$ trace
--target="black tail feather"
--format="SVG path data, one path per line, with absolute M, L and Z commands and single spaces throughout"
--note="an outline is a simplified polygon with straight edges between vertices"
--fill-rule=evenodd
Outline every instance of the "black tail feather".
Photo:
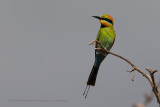
M 94 64 L 88 79 L 87 84 L 87 85 L 83 94 L 84 97 L 85 95 L 85 99 L 86 98 L 89 91 L 90 85 L 93 86 L 95 86 L 97 74 L 98 74 L 99 64 L 97 68 L 97 66 L 94 65 L 96 64 Z
M 87 85 L 90 85 L 95 86 L 96 81 L 96 77 L 97 77 L 99 66 L 98 68 L 94 66 L 93 67 L 89 76 L 88 80 Z
M 85 99 L 87 97 L 90 87 L 90 85 L 87 85 L 83 94 L 84 97 L 85 95 Z

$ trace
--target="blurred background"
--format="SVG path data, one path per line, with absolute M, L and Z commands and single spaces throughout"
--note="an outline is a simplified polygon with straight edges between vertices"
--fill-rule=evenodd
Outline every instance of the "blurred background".
M 132 67 L 122 60 L 109 54 L 101 65 L 95 87 L 90 88 L 87 99 L 82 95 L 85 88 L 88 77 L 94 62 L 94 46 L 88 46 L 88 43 L 95 39 L 100 26 L 99 21 L 90 16 L 99 16 L 103 14 L 110 14 L 114 19 L 114 26 L 116 33 L 116 38 L 115 43 L 111 51 L 121 55 L 129 59 L 130 60 L 145 72 L 145 67 L 149 67 L 153 70 L 157 69 L 160 73 L 160 63 L 159 57 L 160 53 L 160 37 L 159 33 L 160 29 L 160 5 L 160 0 L 79 0 L 1 0 L 0 3 L 0 106 L 7 107 L 78 107 L 119 107 L 131 107 L 133 103 L 138 103 L 144 100 L 143 93 L 151 93 L 151 88 L 147 79 L 137 72 L 136 71 L 135 82 L 131 81 L 133 74 L 125 72 Z M 154 99 L 147 107 L 157 107 L 156 99 Z M 158 81 L 160 74 L 156 72 L 156 80 Z

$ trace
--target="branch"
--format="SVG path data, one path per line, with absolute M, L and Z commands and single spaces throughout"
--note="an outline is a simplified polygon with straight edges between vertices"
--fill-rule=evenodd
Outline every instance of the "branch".
M 147 68 L 146 69 L 148 72 L 149 70 L 150 76 L 145 73 L 134 64 L 129 60 L 123 57 L 108 50 L 98 41 L 97 40 L 93 40 L 90 44 L 89 42 L 89 45 L 96 43 L 95 42 L 99 44 L 102 48 L 98 49 L 100 48 L 97 49 L 100 50 L 101 49 L 107 53 L 120 58 L 125 61 L 132 66 L 132 70 L 128 72 L 130 72 L 137 71 L 143 75 L 145 78 L 146 76 L 146 78 L 149 82 L 152 88 L 152 90 L 154 93 L 157 99 L 157 101 L 160 105 L 160 99 L 159 92 L 156 85 L 154 78 L 154 73 L 158 71 L 157 70 L 153 71 L 151 69 Z M 135 78 L 131 79 L 134 80 L 134 79 Z M 96 48 L 95 50 L 97 50 Z

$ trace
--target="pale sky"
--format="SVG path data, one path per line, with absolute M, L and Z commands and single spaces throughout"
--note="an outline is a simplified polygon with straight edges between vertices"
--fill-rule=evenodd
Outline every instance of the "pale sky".
M 120 59 L 109 54 L 100 66 L 95 87 L 91 87 L 86 100 L 82 95 L 85 88 L 88 77 L 94 62 L 94 46 L 88 46 L 89 42 L 95 39 L 100 26 L 99 21 L 90 16 L 99 16 L 103 14 L 110 14 L 114 19 L 116 35 L 115 43 L 111 51 L 121 55 L 129 59 L 136 65 L 145 71 L 144 67 L 149 67 L 154 70 L 156 69 L 160 71 L 160 62 L 159 58 L 160 52 L 160 37 L 159 33 L 160 29 L 160 9 L 160 0 L 1 0 L 0 3 L 0 106 L 5 107 L 105 107 L 130 107 L 134 103 L 138 103 L 144 100 L 143 95 L 146 93 L 150 93 L 151 89 L 148 81 L 140 74 L 136 72 L 135 81 L 131 81 L 133 74 L 127 73 L 126 71 L 131 69 L 130 65 Z M 158 106 L 155 98 L 154 101 L 147 106 L 149 107 L 154 107 Z M 9 100 L 38 100 L 36 101 L 22 101 L 16 102 Z M 159 73 L 157 73 L 156 78 L 158 82 Z M 44 100 L 47 102 L 37 101 L 39 100 Z

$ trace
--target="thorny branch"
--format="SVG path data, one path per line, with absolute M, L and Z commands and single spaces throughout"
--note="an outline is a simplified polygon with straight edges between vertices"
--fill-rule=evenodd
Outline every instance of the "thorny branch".
M 135 71 L 133 72 L 137 71 L 143 75 L 145 78 L 146 76 L 146 78 L 149 82 L 152 88 L 152 90 L 154 93 L 157 99 L 157 101 L 160 105 L 160 98 L 158 89 L 156 83 L 155 84 L 154 73 L 158 72 L 157 71 L 157 70 L 152 71 L 151 69 L 147 68 L 145 69 L 149 72 L 150 76 L 145 73 L 135 65 L 129 60 L 123 57 L 108 50 L 98 41 L 97 40 L 93 40 L 90 44 L 89 42 L 89 45 L 96 43 L 95 42 L 99 44 L 102 48 L 94 49 L 97 50 L 102 50 L 108 53 L 109 54 L 113 55 L 122 59 L 132 66 L 132 70 L 127 72 L 131 72 Z M 134 75 L 132 79 L 133 81 L 134 79 Z

